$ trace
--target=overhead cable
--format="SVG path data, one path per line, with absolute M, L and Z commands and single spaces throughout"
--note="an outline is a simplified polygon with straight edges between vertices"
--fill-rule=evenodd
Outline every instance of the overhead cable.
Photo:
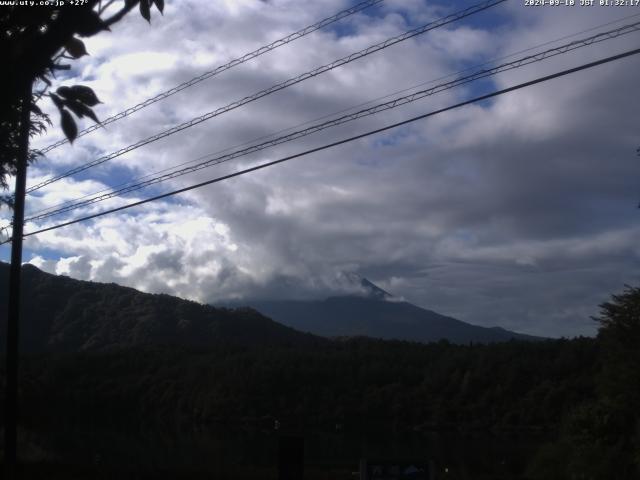
M 77 138 L 84 136 L 104 126 L 126 117 L 150 105 L 165 99 L 179 92 L 230 69 L 294 41 L 349 16 L 380 3 L 385 0 L 365 0 L 332 16 L 315 23 L 264 46 L 243 55 L 213 69 L 180 84 L 168 90 L 158 94 L 103 120 L 98 124 L 94 124 L 78 132 Z M 66 138 L 55 142 L 40 150 L 41 153 L 46 153 L 69 142 Z
M 294 125 L 217 151 L 213 153 L 202 155 L 194 159 L 176 165 L 152 172 L 107 188 L 36 210 L 30 214 L 34 216 L 42 213 L 47 213 L 78 202 L 82 200 L 109 192 L 113 192 L 120 188 L 138 183 L 145 179 L 150 178 L 177 168 L 196 163 L 212 155 L 218 155 L 244 146 L 251 145 L 259 141 L 292 131 L 303 126 L 363 107 L 399 94 L 411 91 L 423 86 L 434 84 L 439 81 L 459 76 L 464 73 L 476 70 L 487 65 L 491 65 L 523 53 L 529 52 L 548 45 L 611 25 L 626 20 L 640 16 L 639 13 L 626 16 L 551 40 L 489 60 L 437 78 L 395 91 L 373 99 Z
M 408 31 L 402 34 L 388 39 L 384 41 L 325 65 L 291 78 L 261 91 L 202 115 L 176 126 L 87 163 L 50 178 L 26 189 L 28 194 L 52 183 L 76 174 L 106 162 L 131 151 L 196 125 L 227 112 L 235 109 L 266 96 L 339 67 L 406 40 L 500 4 L 508 0 L 488 0 L 425 25 Z
M 196 164 L 166 173 L 101 194 L 88 199 L 70 203 L 60 208 L 29 217 L 26 221 L 36 221 L 64 213 L 128 193 L 209 167 L 274 146 L 295 140 L 323 130 L 404 105 L 447 90 L 484 78 L 531 64 L 587 46 L 622 36 L 633 32 L 640 31 L 640 22 L 624 26 L 575 41 L 487 69 L 480 70 L 468 75 L 382 103 L 327 121 L 242 149 L 206 160 Z
M 193 185 L 118 207 L 65 222 L 24 234 L 24 237 L 31 236 L 89 220 L 138 206 L 226 180 L 259 170 L 294 159 L 367 137 L 448 111 L 495 97 L 557 78 L 611 62 L 640 53 L 639 48 L 579 66 L 542 77 L 484 95 L 399 122 L 308 150 L 276 160 L 268 162 L 226 175 Z M 7 243 L 10 239 L 1 243 Z

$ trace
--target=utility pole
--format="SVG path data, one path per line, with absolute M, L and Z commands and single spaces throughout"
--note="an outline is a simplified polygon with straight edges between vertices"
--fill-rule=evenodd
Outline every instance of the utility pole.
M 32 82 L 30 81 L 24 90 L 21 103 L 16 180 L 12 237 L 10 276 L 9 281 L 9 296 L 7 322 L 6 369 L 5 430 L 5 465 L 7 477 L 11 479 L 17 477 L 17 425 L 18 403 L 17 399 L 18 383 L 18 354 L 19 332 L 21 272 L 26 179 L 27 171 L 30 127 L 30 112 L 32 97 Z

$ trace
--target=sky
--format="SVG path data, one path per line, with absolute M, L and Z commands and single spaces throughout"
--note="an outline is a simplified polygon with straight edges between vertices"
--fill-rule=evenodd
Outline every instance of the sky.
M 26 238 L 24 260 L 48 272 L 99 282 L 113 282 L 153 293 L 166 293 L 207 303 L 230 300 L 319 298 L 353 292 L 349 274 L 363 276 L 399 298 L 469 323 L 552 337 L 594 335 L 599 304 L 639 281 L 640 145 L 639 55 L 631 57 L 493 98 L 255 172 L 121 212 Z M 495 65 L 640 20 L 640 6 L 526 6 L 524 0 L 510 0 L 488 10 L 418 36 L 268 96 L 41 189 L 27 197 L 27 214 L 143 176 L 304 124 L 400 96 L 455 78 L 450 75 L 493 61 Z M 94 109 L 102 119 L 354 4 L 346 0 L 183 0 L 167 2 L 163 17 L 154 10 L 150 26 L 135 12 L 107 32 L 85 40 L 90 55 L 76 61 L 54 85 L 90 85 L 103 103 Z M 473 4 L 469 2 L 387 0 L 378 5 L 207 80 L 51 152 L 29 169 L 29 186 L 261 90 Z M 526 81 L 639 47 L 640 31 L 507 72 L 182 177 L 62 216 L 26 224 L 26 232 L 193 184 L 359 134 Z M 62 137 L 57 113 L 47 98 L 40 107 L 51 113 L 55 126 L 31 144 L 41 148 Z M 9 259 L 7 245 L 0 247 L 0 260 Z M 0 216 L 5 225 L 10 214 L 3 209 Z

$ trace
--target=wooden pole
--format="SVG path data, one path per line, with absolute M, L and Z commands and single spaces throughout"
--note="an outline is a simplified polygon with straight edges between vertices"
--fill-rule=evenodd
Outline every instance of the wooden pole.
M 17 397 L 18 387 L 18 354 L 19 332 L 21 274 L 24 213 L 29 141 L 30 119 L 30 112 L 32 97 L 32 82 L 30 82 L 23 93 L 21 104 L 19 142 L 15 188 L 15 197 L 11 249 L 11 260 L 9 284 L 9 296 L 7 322 L 6 375 L 5 424 L 5 465 L 8 478 L 15 478 L 17 474 L 17 429 L 18 401 Z

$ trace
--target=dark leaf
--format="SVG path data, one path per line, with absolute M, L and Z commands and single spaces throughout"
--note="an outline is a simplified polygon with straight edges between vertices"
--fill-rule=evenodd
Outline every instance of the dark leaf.
M 59 87 L 56 91 L 56 93 L 62 97 L 67 98 L 72 98 L 72 92 L 70 87 L 62 86 L 63 87 Z
M 163 13 L 164 7 L 164 0 L 153 0 L 158 10 L 162 13 Z
M 85 37 L 92 36 L 104 30 L 109 30 L 108 26 L 105 24 L 96 11 L 85 8 L 84 15 L 82 15 L 82 20 L 78 22 L 76 27 L 76 31 L 80 36 Z
M 91 108 L 80 102 L 75 100 L 66 100 L 65 105 L 75 114 L 81 118 L 87 116 L 92 119 L 97 123 L 100 123 L 97 117 Z
M 66 110 L 61 110 L 61 123 L 62 129 L 69 142 L 73 143 L 78 133 L 77 126 L 75 122 L 70 113 Z
M 150 24 L 150 1 L 152 0 L 140 0 L 140 12 L 143 18 L 145 18 Z
M 88 111 L 84 114 L 93 120 L 96 123 L 100 124 L 100 122 L 98 118 L 90 107 L 86 107 Z
M 63 105 L 63 100 L 58 96 L 54 94 L 50 94 L 49 96 L 55 105 L 58 109 L 58 110 L 62 111 L 64 104 Z
M 74 113 L 77 117 L 82 118 L 85 116 L 85 109 L 88 109 L 89 107 L 75 100 L 65 100 L 64 103 L 66 107 Z
M 42 116 L 43 114 L 43 113 L 39 107 L 33 103 L 31 101 L 30 108 L 31 112 L 36 113 L 34 114 Z
M 77 38 L 73 37 L 65 44 L 65 48 L 70 55 L 74 58 L 79 58 L 85 55 L 89 55 L 83 41 Z
M 36 149 L 30 149 L 28 153 L 28 163 L 32 163 L 40 157 L 44 155 L 40 150 Z
M 69 98 L 75 99 L 91 107 L 101 103 L 100 101 L 92 89 L 89 87 L 81 85 L 76 85 L 71 87 L 70 88 L 70 94 Z
M 53 71 L 54 70 L 70 70 L 71 66 L 68 64 L 54 64 L 49 68 Z

